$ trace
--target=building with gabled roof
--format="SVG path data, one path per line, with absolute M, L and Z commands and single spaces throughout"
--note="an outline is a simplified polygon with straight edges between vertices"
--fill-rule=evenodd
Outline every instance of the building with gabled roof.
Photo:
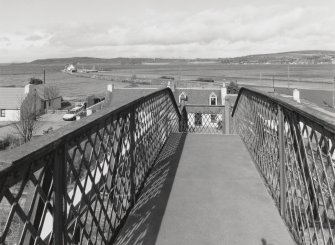
M 210 127 L 217 128 L 222 126 L 223 116 L 225 101 L 227 90 L 224 83 L 220 86 L 200 87 L 177 87 L 169 81 L 168 86 L 172 91 L 174 97 L 181 110 L 181 105 L 192 105 L 187 109 L 191 113 L 189 116 L 189 122 L 190 126 L 201 127 L 204 122 Z M 109 93 L 106 102 L 116 108 L 154 92 L 164 87 L 156 87 L 152 88 L 144 87 L 120 88 L 116 88 L 112 85 L 109 85 L 107 90 Z
M 51 110 L 60 109 L 61 105 L 61 96 L 54 98 L 50 99 L 46 97 L 44 90 L 46 85 L 35 85 L 29 84 L 24 87 L 0 87 L 0 121 L 20 121 L 20 110 L 21 106 L 28 94 L 32 94 L 35 95 L 34 107 L 37 115 L 44 114 L 47 110 Z
M 9 87 L 1 87 L 0 90 L 0 121 L 18 121 L 20 117 L 20 107 L 26 96 L 25 89 L 24 87 L 19 88 L 13 87 L 15 88 Z

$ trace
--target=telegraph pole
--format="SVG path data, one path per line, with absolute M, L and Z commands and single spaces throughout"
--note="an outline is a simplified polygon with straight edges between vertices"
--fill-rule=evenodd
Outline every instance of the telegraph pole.
M 275 93 L 275 86 L 274 73 L 273 76 L 273 90 Z
M 289 87 L 289 83 L 290 75 L 289 62 L 288 64 L 288 71 L 287 75 L 288 89 Z
M 44 81 L 43 79 L 44 83 L 45 85 L 45 77 L 46 73 L 44 68 Z

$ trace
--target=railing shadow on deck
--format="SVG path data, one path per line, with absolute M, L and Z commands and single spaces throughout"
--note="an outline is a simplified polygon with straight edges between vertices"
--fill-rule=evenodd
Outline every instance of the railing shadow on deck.
M 154 245 L 156 241 L 172 187 L 182 152 L 186 136 L 186 133 L 180 133 L 171 135 L 159 156 L 146 182 L 139 198 L 129 216 L 123 228 L 120 232 L 115 242 L 118 245 L 126 245 L 139 244 Z

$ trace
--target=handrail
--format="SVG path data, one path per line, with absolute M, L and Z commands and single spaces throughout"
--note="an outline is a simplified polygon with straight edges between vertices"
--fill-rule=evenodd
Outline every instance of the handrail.
M 91 243 L 106 244 L 113 240 L 130 211 L 157 156 L 169 136 L 173 132 L 178 132 L 181 116 L 171 90 L 167 88 L 140 98 L 121 107 L 104 109 L 90 116 L 12 150 L 0 153 L 0 198 L 1 220 L 7 220 L 0 223 L 0 243 L 79 244 L 85 241 Z M 150 155 L 145 153 L 150 150 Z
M 268 100 L 279 105 L 304 117 L 323 126 L 333 133 L 335 133 L 335 118 L 327 115 L 317 110 L 300 103 L 294 101 L 281 96 L 278 94 L 273 94 L 264 92 L 257 89 L 253 89 L 242 87 L 239 92 L 232 112 L 232 116 L 234 116 L 235 112 L 241 96 L 243 93 L 248 92 L 252 93 L 257 96 L 264 97 Z
M 223 108 L 226 106 L 222 105 L 212 105 L 196 104 L 186 104 L 183 106 L 188 107 L 199 107 L 214 108 Z
M 335 244 L 334 232 L 335 222 L 335 196 L 334 192 L 335 182 L 335 118 L 307 106 L 282 97 L 277 94 L 269 94 L 253 89 L 241 88 L 232 115 L 236 130 L 240 135 L 265 181 L 280 211 L 281 215 L 298 244 Z
M 80 135 L 89 128 L 95 126 L 99 125 L 100 122 L 105 120 L 112 114 L 116 114 L 128 109 L 129 109 L 138 104 L 141 103 L 149 97 L 153 97 L 163 93 L 168 93 L 170 97 L 177 114 L 180 119 L 181 115 L 175 100 L 172 92 L 170 88 L 164 88 L 164 89 L 156 91 L 147 96 L 143 96 L 129 103 L 115 109 L 112 105 L 110 108 L 105 108 L 89 117 L 84 118 L 79 121 L 74 122 L 61 128 L 58 130 L 44 136 L 36 139 L 21 146 L 13 149 L 10 151 L 6 151 L 0 152 L 0 178 L 2 171 L 6 171 L 3 167 L 11 167 L 8 165 L 18 164 L 27 160 L 33 160 L 35 156 L 35 158 L 40 156 L 40 151 L 44 154 L 53 150 L 57 148 L 62 142 L 66 142 L 69 134 Z

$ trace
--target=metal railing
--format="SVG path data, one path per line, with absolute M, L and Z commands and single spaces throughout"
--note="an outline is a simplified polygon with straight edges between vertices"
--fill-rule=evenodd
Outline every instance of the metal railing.
M 155 160 L 171 132 L 179 132 L 180 114 L 172 93 L 170 89 L 163 89 L 117 109 L 107 109 L 70 125 L 11 151 L 2 153 L 0 159 L 0 244 L 106 244 L 113 240 L 130 211 Z
M 228 98 L 226 101 L 225 106 L 199 105 L 182 105 L 181 107 L 182 123 L 183 131 L 188 133 L 211 134 L 231 134 L 235 133 L 234 125 L 231 117 L 232 107 L 230 106 L 231 102 Z
M 335 138 L 335 119 L 315 110 L 276 95 L 270 95 L 259 91 L 242 88 L 239 93 L 233 112 L 233 119 L 237 131 L 241 136 L 252 157 L 264 178 L 285 222 L 296 240 L 300 244 L 334 244 L 335 212 L 335 164 L 334 158 Z
M 184 131 L 191 133 L 217 134 L 224 134 L 224 106 L 220 106 L 198 105 L 184 105 L 181 112 L 183 120 L 184 127 Z

